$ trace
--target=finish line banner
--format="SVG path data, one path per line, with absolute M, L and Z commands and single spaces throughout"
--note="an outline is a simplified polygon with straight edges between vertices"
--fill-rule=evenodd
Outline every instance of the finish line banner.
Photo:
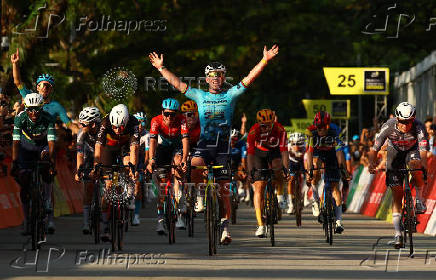
M 389 68 L 383 67 L 367 67 L 363 68 L 357 67 L 324 67 L 323 69 L 326 80 L 328 84 L 331 95 L 385 95 L 389 94 Z

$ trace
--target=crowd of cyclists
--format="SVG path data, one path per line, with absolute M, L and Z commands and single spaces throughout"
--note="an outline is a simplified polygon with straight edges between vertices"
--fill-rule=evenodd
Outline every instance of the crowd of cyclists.
M 422 168 L 426 170 L 426 157 L 431 154 L 428 135 L 433 136 L 431 122 L 425 125 L 417 120 L 415 107 L 407 102 L 399 103 L 394 115 L 381 126 L 362 131 L 362 136 L 354 135 L 349 143 L 345 143 L 340 136 L 340 130 L 332 121 L 329 112 L 320 111 L 314 116 L 313 124 L 303 133 L 296 132 L 288 134 L 278 120 L 274 111 L 268 108 L 259 110 L 256 114 L 256 123 L 250 129 L 246 128 L 247 119 L 245 115 L 241 118 L 242 125 L 239 129 L 232 126 L 233 115 L 237 100 L 255 80 L 278 53 L 278 46 L 274 45 L 271 49 L 264 48 L 262 58 L 243 80 L 229 89 L 223 89 L 227 67 L 217 62 L 209 63 L 205 68 L 206 81 L 209 86 L 208 91 L 190 87 L 164 66 L 163 54 L 149 53 L 149 61 L 171 85 L 189 99 L 181 105 L 176 98 L 163 99 L 160 114 L 149 119 L 143 112 L 131 113 L 125 104 L 118 104 L 105 116 L 94 106 L 84 107 L 78 116 L 79 130 L 77 134 L 75 180 L 83 182 L 84 190 L 83 213 L 83 234 L 90 234 L 89 213 L 99 168 L 120 164 L 124 166 L 130 182 L 127 193 L 130 208 L 134 211 L 132 225 L 140 225 L 139 210 L 143 201 L 142 196 L 153 197 L 143 190 L 145 181 L 149 180 L 157 187 L 156 232 L 161 235 L 167 233 L 168 229 L 164 221 L 163 193 L 160 188 L 162 173 L 172 174 L 172 185 L 177 213 L 176 229 L 186 229 L 185 218 L 187 208 L 185 183 L 193 183 L 198 186 L 205 182 L 205 171 L 195 166 L 221 166 L 214 174 L 220 205 L 221 230 L 220 243 L 225 245 L 231 243 L 230 224 L 232 210 L 229 184 L 233 179 L 238 182 L 238 194 L 241 200 L 253 203 L 257 226 L 254 235 L 263 238 L 267 233 L 264 211 L 265 204 L 264 195 L 267 184 L 267 170 L 273 170 L 272 182 L 280 211 L 293 215 L 299 206 L 301 188 L 293 187 L 296 181 L 305 183 L 312 194 L 312 212 L 319 222 L 324 222 L 320 210 L 324 197 L 317 187 L 320 181 L 331 184 L 334 201 L 335 233 L 340 234 L 345 230 L 342 220 L 342 214 L 346 209 L 348 183 L 351 179 L 354 167 L 360 163 L 368 166 L 371 173 L 383 169 L 387 170 L 386 183 L 393 192 L 393 217 L 395 248 L 400 248 L 404 241 L 400 231 L 401 205 L 403 195 L 401 174 L 395 171 L 406 164 L 417 171 L 412 172 L 417 186 L 416 203 L 417 214 L 424 213 L 426 208 L 422 196 L 425 183 Z M 52 199 L 56 157 L 55 148 L 57 127 L 61 122 L 67 127 L 74 126 L 62 105 L 52 99 L 55 83 L 54 78 L 48 74 L 41 74 L 36 81 L 36 92 L 32 93 L 21 81 L 19 67 L 19 50 L 11 56 L 14 82 L 23 99 L 21 110 L 17 109 L 13 123 L 13 145 L 11 173 L 21 187 L 21 198 L 24 216 L 24 234 L 29 234 L 28 211 L 29 189 L 32 185 L 30 173 L 36 161 L 45 160 L 51 163 L 42 176 L 44 185 L 44 206 L 48 215 L 48 232 L 52 234 L 55 230 Z M 101 237 L 103 241 L 110 241 L 108 202 L 103 198 L 101 202 L 103 233 Z M 199 186 L 196 190 L 195 213 L 205 212 L 204 194 Z M 110 178 L 105 178 L 105 191 L 109 191 L 113 183 Z

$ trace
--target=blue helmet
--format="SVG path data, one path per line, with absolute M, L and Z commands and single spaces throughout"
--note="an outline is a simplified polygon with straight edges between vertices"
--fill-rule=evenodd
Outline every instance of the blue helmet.
M 353 134 L 352 140 L 355 141 L 360 139 L 359 135 L 355 134 L 354 136 Z
M 47 74 L 44 74 L 40 75 L 37 79 L 36 84 L 38 84 L 43 81 L 46 81 L 49 82 L 53 87 L 55 84 L 54 78 L 51 75 Z
M 162 108 L 165 109 L 171 110 L 178 111 L 180 107 L 180 104 L 176 99 L 172 98 L 168 98 L 164 100 L 163 100 L 162 104 Z

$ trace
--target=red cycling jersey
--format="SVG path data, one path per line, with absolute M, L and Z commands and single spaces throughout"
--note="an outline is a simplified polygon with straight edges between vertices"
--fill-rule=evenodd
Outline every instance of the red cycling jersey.
M 190 146 L 191 148 L 196 146 L 198 141 L 199 141 L 200 136 L 201 132 L 201 129 L 200 122 L 196 122 L 198 123 L 191 129 L 189 129 Z
M 160 135 L 163 141 L 164 142 L 160 144 L 172 144 L 176 141 L 180 141 L 180 138 L 184 138 L 189 137 L 189 132 L 187 128 L 186 121 L 183 115 L 177 115 L 173 125 L 169 126 L 165 125 L 163 119 L 163 115 L 158 115 L 151 120 L 150 138 L 154 138 L 157 139 Z
M 287 151 L 287 134 L 285 130 L 281 124 L 277 122 L 274 122 L 273 127 L 270 133 L 262 133 L 260 130 L 260 126 L 257 122 L 254 126 L 252 126 L 248 134 L 247 143 L 247 153 L 253 155 L 255 154 L 255 147 L 263 151 L 267 151 L 277 149 L 281 150 L 279 152 Z

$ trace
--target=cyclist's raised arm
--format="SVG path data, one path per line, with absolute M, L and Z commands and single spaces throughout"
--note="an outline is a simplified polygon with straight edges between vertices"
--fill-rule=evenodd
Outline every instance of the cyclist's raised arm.
M 243 85 L 247 87 L 258 77 L 265 67 L 269 61 L 273 59 L 278 53 L 279 49 L 278 45 L 273 45 L 271 49 L 268 50 L 266 46 L 264 46 L 263 54 L 263 58 L 260 61 L 250 72 L 242 81 Z
M 19 49 L 17 48 L 16 52 L 11 55 L 11 60 L 13 71 L 14 84 L 18 87 L 21 85 L 21 79 L 19 67 L 19 59 L 20 61 L 19 53 Z
M 163 54 L 158 55 L 156 52 L 153 52 L 149 54 L 149 59 L 152 64 L 161 74 L 169 83 L 182 93 L 186 91 L 187 87 L 188 87 L 186 83 L 182 82 L 178 77 L 166 68 L 163 64 Z

